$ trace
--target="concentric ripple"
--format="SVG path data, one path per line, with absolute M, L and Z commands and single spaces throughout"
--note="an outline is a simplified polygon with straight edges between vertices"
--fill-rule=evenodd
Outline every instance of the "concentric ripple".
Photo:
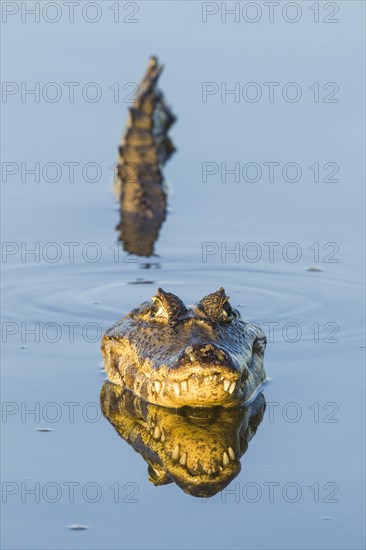
M 134 264 L 128 265 L 106 264 L 74 264 L 5 266 L 3 292 L 6 297 L 3 304 L 3 320 L 15 322 L 72 322 L 87 323 L 93 321 L 106 328 L 143 301 L 149 300 L 159 286 L 178 294 L 188 305 L 223 285 L 231 299 L 232 305 L 240 310 L 244 318 L 261 324 L 265 330 L 272 322 L 282 326 L 293 323 L 308 327 L 318 322 L 321 327 L 327 323 L 342 323 L 342 336 L 348 338 L 358 333 L 358 321 L 354 319 L 352 305 L 347 299 L 347 295 L 355 295 L 354 282 L 327 272 L 310 272 L 295 266 L 277 268 L 272 265 L 267 269 L 247 268 L 226 265 L 210 266 L 175 262 L 157 269 L 143 270 Z M 311 329 L 307 334 L 311 339 Z

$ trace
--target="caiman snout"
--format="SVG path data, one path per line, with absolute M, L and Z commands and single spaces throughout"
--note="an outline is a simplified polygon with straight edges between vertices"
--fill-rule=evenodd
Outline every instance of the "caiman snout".
M 221 348 L 213 344 L 202 343 L 189 346 L 183 350 L 176 366 L 176 373 L 179 377 L 178 370 L 187 376 L 196 374 L 197 375 L 213 377 L 219 375 L 227 377 L 231 381 L 237 380 L 241 377 L 241 373 L 231 356 Z
M 165 386 L 165 395 L 169 394 L 179 405 L 189 405 L 202 406 L 208 402 L 213 405 L 230 401 L 239 392 L 243 374 L 235 364 L 232 358 L 221 348 L 212 344 L 203 343 L 189 346 L 183 350 L 177 362 L 170 370 L 168 379 Z

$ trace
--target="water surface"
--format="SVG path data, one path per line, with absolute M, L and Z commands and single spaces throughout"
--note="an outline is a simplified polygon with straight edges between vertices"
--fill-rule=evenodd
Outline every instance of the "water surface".
M 3 338 L 2 395 L 4 403 L 2 471 L 8 493 L 3 508 L 3 548 L 16 549 L 133 548 L 360 549 L 364 547 L 363 466 L 364 462 L 363 273 L 362 251 L 363 228 L 362 66 L 362 3 L 340 1 L 339 24 L 313 23 L 307 2 L 300 22 L 221 23 L 219 17 L 202 24 L 200 2 L 140 2 L 139 24 L 114 24 L 108 11 L 95 26 L 84 21 L 24 24 L 16 16 L 4 26 L 4 80 L 19 82 L 99 82 L 104 94 L 99 102 L 61 100 L 54 103 L 9 97 L 3 115 L 9 141 L 3 149 L 3 160 L 20 164 L 80 162 L 73 183 L 64 169 L 58 182 L 22 180 L 20 172 L 2 184 L 2 232 L 5 243 L 14 243 L 3 264 Z M 105 379 L 101 368 L 100 333 L 132 308 L 153 295 L 158 285 L 177 294 L 188 304 L 223 286 L 245 318 L 261 324 L 269 339 L 264 363 L 270 380 L 264 388 L 267 412 L 242 461 L 242 471 L 223 492 L 207 500 L 190 496 L 173 484 L 155 487 L 149 482 L 146 464 L 119 436 L 99 412 L 99 395 Z M 164 169 L 171 189 L 169 212 L 151 259 L 128 256 L 117 242 L 119 215 L 112 194 L 112 167 L 128 104 L 114 101 L 109 85 L 138 81 L 152 52 L 167 65 L 160 84 L 179 118 L 171 134 L 179 151 Z M 215 95 L 202 102 L 202 82 L 236 84 L 275 82 L 298 82 L 304 94 L 298 102 L 260 100 L 255 103 Z M 263 168 L 263 176 L 257 183 L 212 176 L 202 183 L 202 162 L 232 165 L 254 162 Z M 263 163 L 299 163 L 303 175 L 298 182 L 285 181 L 280 175 L 269 182 Z M 338 82 L 338 103 L 313 102 L 313 83 Z M 314 163 L 339 165 L 338 182 L 314 182 Z M 103 173 L 96 183 L 84 180 L 80 168 L 89 162 L 99 163 Z M 25 491 L 39 486 L 39 498 Z M 272 259 L 268 243 L 276 243 Z M 25 255 L 25 247 L 37 253 Z M 298 262 L 290 260 L 300 251 Z

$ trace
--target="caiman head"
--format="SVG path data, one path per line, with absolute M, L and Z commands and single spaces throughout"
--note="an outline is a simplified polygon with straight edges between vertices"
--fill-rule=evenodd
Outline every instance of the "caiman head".
M 207 408 L 184 408 L 176 410 L 150 404 L 136 396 L 124 388 L 105 382 L 101 392 L 101 407 L 104 415 L 114 427 L 119 435 L 131 445 L 144 459 L 148 464 L 149 480 L 156 485 L 162 485 L 174 482 L 188 494 L 198 497 L 210 497 L 222 490 L 237 476 L 241 468 L 240 459 L 247 450 L 249 442 L 254 435 L 263 418 L 265 407 L 265 401 L 261 392 L 250 405 L 231 409 L 219 407 Z
M 239 405 L 249 400 L 266 377 L 263 365 L 266 337 L 260 328 L 241 319 L 239 312 L 231 307 L 223 288 L 206 296 L 195 305 L 188 307 L 176 296 L 159 288 L 152 301 L 144 303 L 107 331 L 102 340 L 102 351 L 106 371 L 110 381 L 128 388 L 149 402 L 168 407 L 178 407 L 187 406 L 200 407 L 221 405 L 227 407 Z

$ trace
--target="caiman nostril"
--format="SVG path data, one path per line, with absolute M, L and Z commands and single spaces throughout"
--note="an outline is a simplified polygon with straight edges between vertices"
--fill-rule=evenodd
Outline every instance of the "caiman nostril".
M 203 345 L 195 347 L 191 347 L 187 350 L 189 357 L 193 360 L 202 360 L 206 361 L 211 360 L 217 360 L 222 361 L 225 359 L 225 355 L 223 351 L 210 344 L 205 344 L 207 345 Z

